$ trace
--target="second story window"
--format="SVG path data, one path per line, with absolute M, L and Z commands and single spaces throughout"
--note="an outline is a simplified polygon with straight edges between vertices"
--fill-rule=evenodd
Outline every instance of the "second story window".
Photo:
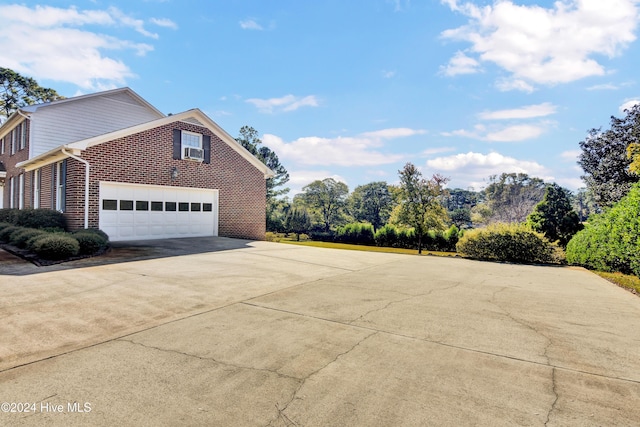
M 5 138 L 1 138 L 0 141 L 0 155 L 6 154 L 5 153 Z
M 182 131 L 181 141 L 182 151 L 182 159 L 204 160 L 204 151 L 202 145 L 202 135 L 200 134 L 184 131 Z

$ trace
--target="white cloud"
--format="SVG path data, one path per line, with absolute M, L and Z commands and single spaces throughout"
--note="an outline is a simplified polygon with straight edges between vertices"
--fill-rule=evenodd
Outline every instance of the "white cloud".
M 542 123 L 538 124 L 521 124 L 502 127 L 492 127 L 488 128 L 481 124 L 475 125 L 472 131 L 462 129 L 449 132 L 443 132 L 442 136 L 454 136 L 470 138 L 490 142 L 517 142 L 536 138 L 543 134 L 546 130 L 546 125 Z
M 446 66 L 440 66 L 440 73 L 449 76 L 454 76 L 462 74 L 473 74 L 481 71 L 480 63 L 476 60 L 468 56 L 462 52 L 458 51 Z
M 106 55 L 105 51 L 132 51 L 141 56 L 153 50 L 153 46 L 146 43 L 138 43 L 83 29 L 84 26 L 103 27 L 124 26 L 132 29 L 146 37 L 157 39 L 157 34 L 147 31 L 144 27 L 143 21 L 130 17 L 114 7 L 104 10 L 82 10 L 72 7 L 66 9 L 47 6 L 36 6 L 32 8 L 20 5 L 0 5 L 0 46 L 0 64 L 23 74 L 39 79 L 47 79 L 77 84 L 82 90 L 91 90 L 112 88 L 125 83 L 126 79 L 136 76 L 123 61 Z
M 531 176 L 550 181 L 554 180 L 548 169 L 536 162 L 527 160 L 521 160 L 494 152 L 487 154 L 468 152 L 427 160 L 426 165 L 430 172 L 440 173 L 453 179 L 450 186 L 472 187 L 479 189 L 486 185 L 485 181 L 489 176 L 503 173 L 526 173 Z
M 176 23 L 169 19 L 165 18 L 150 18 L 150 22 L 156 25 L 161 27 L 173 29 L 177 29 L 179 27 Z
M 288 112 L 293 111 L 305 106 L 317 107 L 319 104 L 317 99 L 315 96 L 311 95 L 300 98 L 290 94 L 283 97 L 266 99 L 255 98 L 247 99 L 246 102 L 252 104 L 257 107 L 260 112 L 265 113 L 272 113 L 280 111 Z
M 640 100 L 638 99 L 633 99 L 625 102 L 621 105 L 620 105 L 619 109 L 620 113 L 624 113 L 626 111 L 624 110 L 629 110 L 634 106 L 638 104 L 640 104 Z
M 364 133 L 354 137 L 344 137 L 326 138 L 314 136 L 308 137 L 302 137 L 290 142 L 286 142 L 276 135 L 266 134 L 262 137 L 264 144 L 276 152 L 280 158 L 288 160 L 300 165 L 332 165 L 348 167 L 357 166 L 374 166 L 394 163 L 402 160 L 406 157 L 401 154 L 391 154 L 381 150 L 384 146 L 384 140 L 415 135 L 423 133 L 424 131 L 405 128 L 394 128 Z
M 253 19 L 245 19 L 247 20 L 240 21 L 239 24 L 242 29 L 249 30 L 256 30 L 260 31 L 264 29 L 264 28 Z
M 548 102 L 539 104 L 526 106 L 520 108 L 503 110 L 491 111 L 480 113 L 479 117 L 483 120 L 493 120 L 516 119 L 524 119 L 542 117 L 554 114 L 556 111 L 557 107 Z
M 292 197 L 302 192 L 303 187 L 317 180 L 323 180 L 327 178 L 332 178 L 335 180 L 348 184 L 346 180 L 341 176 L 326 170 L 293 170 L 289 172 L 290 178 L 286 185 L 291 189 L 287 196 Z
M 389 71 L 383 70 L 382 73 L 383 78 L 391 78 L 395 76 L 396 75 L 396 71 Z
M 593 57 L 602 56 L 615 57 L 636 39 L 635 32 L 639 18 L 636 0 L 568 0 L 556 1 L 551 9 L 536 5 L 518 5 L 509 0 L 494 0 L 491 5 L 479 6 L 470 1 L 440 0 L 453 11 L 464 14 L 469 20 L 467 25 L 445 31 L 441 34 L 442 38 L 468 42 L 472 46 L 467 50 L 474 53 L 477 61 L 493 63 L 510 73 L 510 77 L 497 84 L 503 90 L 520 90 L 531 91 L 534 84 L 550 85 L 569 82 L 590 76 L 605 75 L 606 69 Z M 458 51 L 451 61 L 460 56 Z
M 564 161 L 571 162 L 575 162 L 579 159 L 578 158 L 582 152 L 581 150 L 566 150 L 568 151 L 563 151 L 560 155 L 560 156 Z

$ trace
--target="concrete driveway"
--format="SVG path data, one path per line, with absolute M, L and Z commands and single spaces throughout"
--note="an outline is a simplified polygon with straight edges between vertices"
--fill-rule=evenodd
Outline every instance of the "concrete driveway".
M 0 404 L 0 425 L 53 426 L 121 425 L 128 426 L 390 426 L 394 425 L 559 426 L 640 426 L 640 299 L 582 269 L 484 263 L 459 259 L 345 251 L 218 238 L 198 239 L 120 246 L 107 257 L 40 269 L 16 261 L 0 251 Z

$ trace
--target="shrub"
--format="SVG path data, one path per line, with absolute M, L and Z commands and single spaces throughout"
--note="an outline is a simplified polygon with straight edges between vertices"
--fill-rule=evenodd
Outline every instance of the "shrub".
M 396 228 L 392 225 L 388 224 L 380 228 L 379 228 L 375 234 L 375 241 L 377 246 L 388 247 L 394 247 L 397 243 L 398 238 Z
M 9 225 L 0 230 L 0 242 L 9 243 L 11 238 L 11 235 L 13 232 L 21 230 L 23 228 L 12 225 Z
M 78 240 L 69 235 L 55 233 L 35 239 L 33 247 L 35 253 L 42 258 L 50 260 L 63 260 L 74 256 L 79 253 L 80 247 Z
M 94 234 L 99 236 L 103 238 L 104 240 L 108 242 L 109 240 L 109 236 L 103 231 L 99 229 L 95 228 L 89 228 L 87 229 L 83 229 L 77 230 L 72 234 L 87 233 Z
M 108 241 L 104 237 L 97 233 L 91 232 L 87 230 L 80 230 L 82 231 L 74 232 L 72 236 L 78 241 L 79 245 L 79 254 L 84 255 L 90 255 L 94 254 L 103 249 L 107 247 Z
M 0 231 L 5 228 L 11 226 L 13 225 L 10 223 L 4 222 L 0 222 Z
M 342 243 L 372 245 L 375 243 L 373 227 L 371 224 L 361 223 L 351 223 L 337 228 L 335 237 L 335 241 Z
M 8 223 L 14 225 L 15 225 L 15 218 L 16 214 L 18 211 L 18 209 L 2 208 L 4 209 L 0 209 L 0 223 Z
M 577 233 L 569 242 L 567 246 L 567 261 L 572 264 L 581 265 L 588 268 L 608 272 L 618 272 L 640 276 L 640 184 L 635 184 L 629 193 L 610 209 L 602 214 L 589 217 L 589 223 L 585 229 Z
M 47 228 L 56 228 L 64 230 L 67 228 L 66 219 L 61 212 L 50 209 L 25 209 L 16 211 L 14 221 L 15 225 L 24 227 L 44 229 Z
M 528 226 L 520 224 L 495 224 L 486 228 L 467 231 L 457 244 L 456 249 L 462 256 L 476 259 L 522 263 L 560 263 L 558 249 L 541 234 L 531 230 Z
M 47 234 L 45 231 L 37 229 L 31 228 L 21 228 L 11 234 L 9 243 L 17 247 L 21 248 L 25 248 L 28 240 L 36 236 L 39 236 Z
M 309 231 L 309 237 L 313 240 L 317 241 L 332 242 L 334 241 L 334 233 L 332 232 L 318 231 Z

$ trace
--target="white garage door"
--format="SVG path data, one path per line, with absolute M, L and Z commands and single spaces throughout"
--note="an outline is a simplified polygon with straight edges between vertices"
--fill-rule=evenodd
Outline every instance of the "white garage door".
M 100 182 L 99 197 L 100 201 L 99 216 L 99 228 L 109 235 L 111 241 L 155 239 L 179 237 L 218 236 L 218 190 L 108 182 Z

